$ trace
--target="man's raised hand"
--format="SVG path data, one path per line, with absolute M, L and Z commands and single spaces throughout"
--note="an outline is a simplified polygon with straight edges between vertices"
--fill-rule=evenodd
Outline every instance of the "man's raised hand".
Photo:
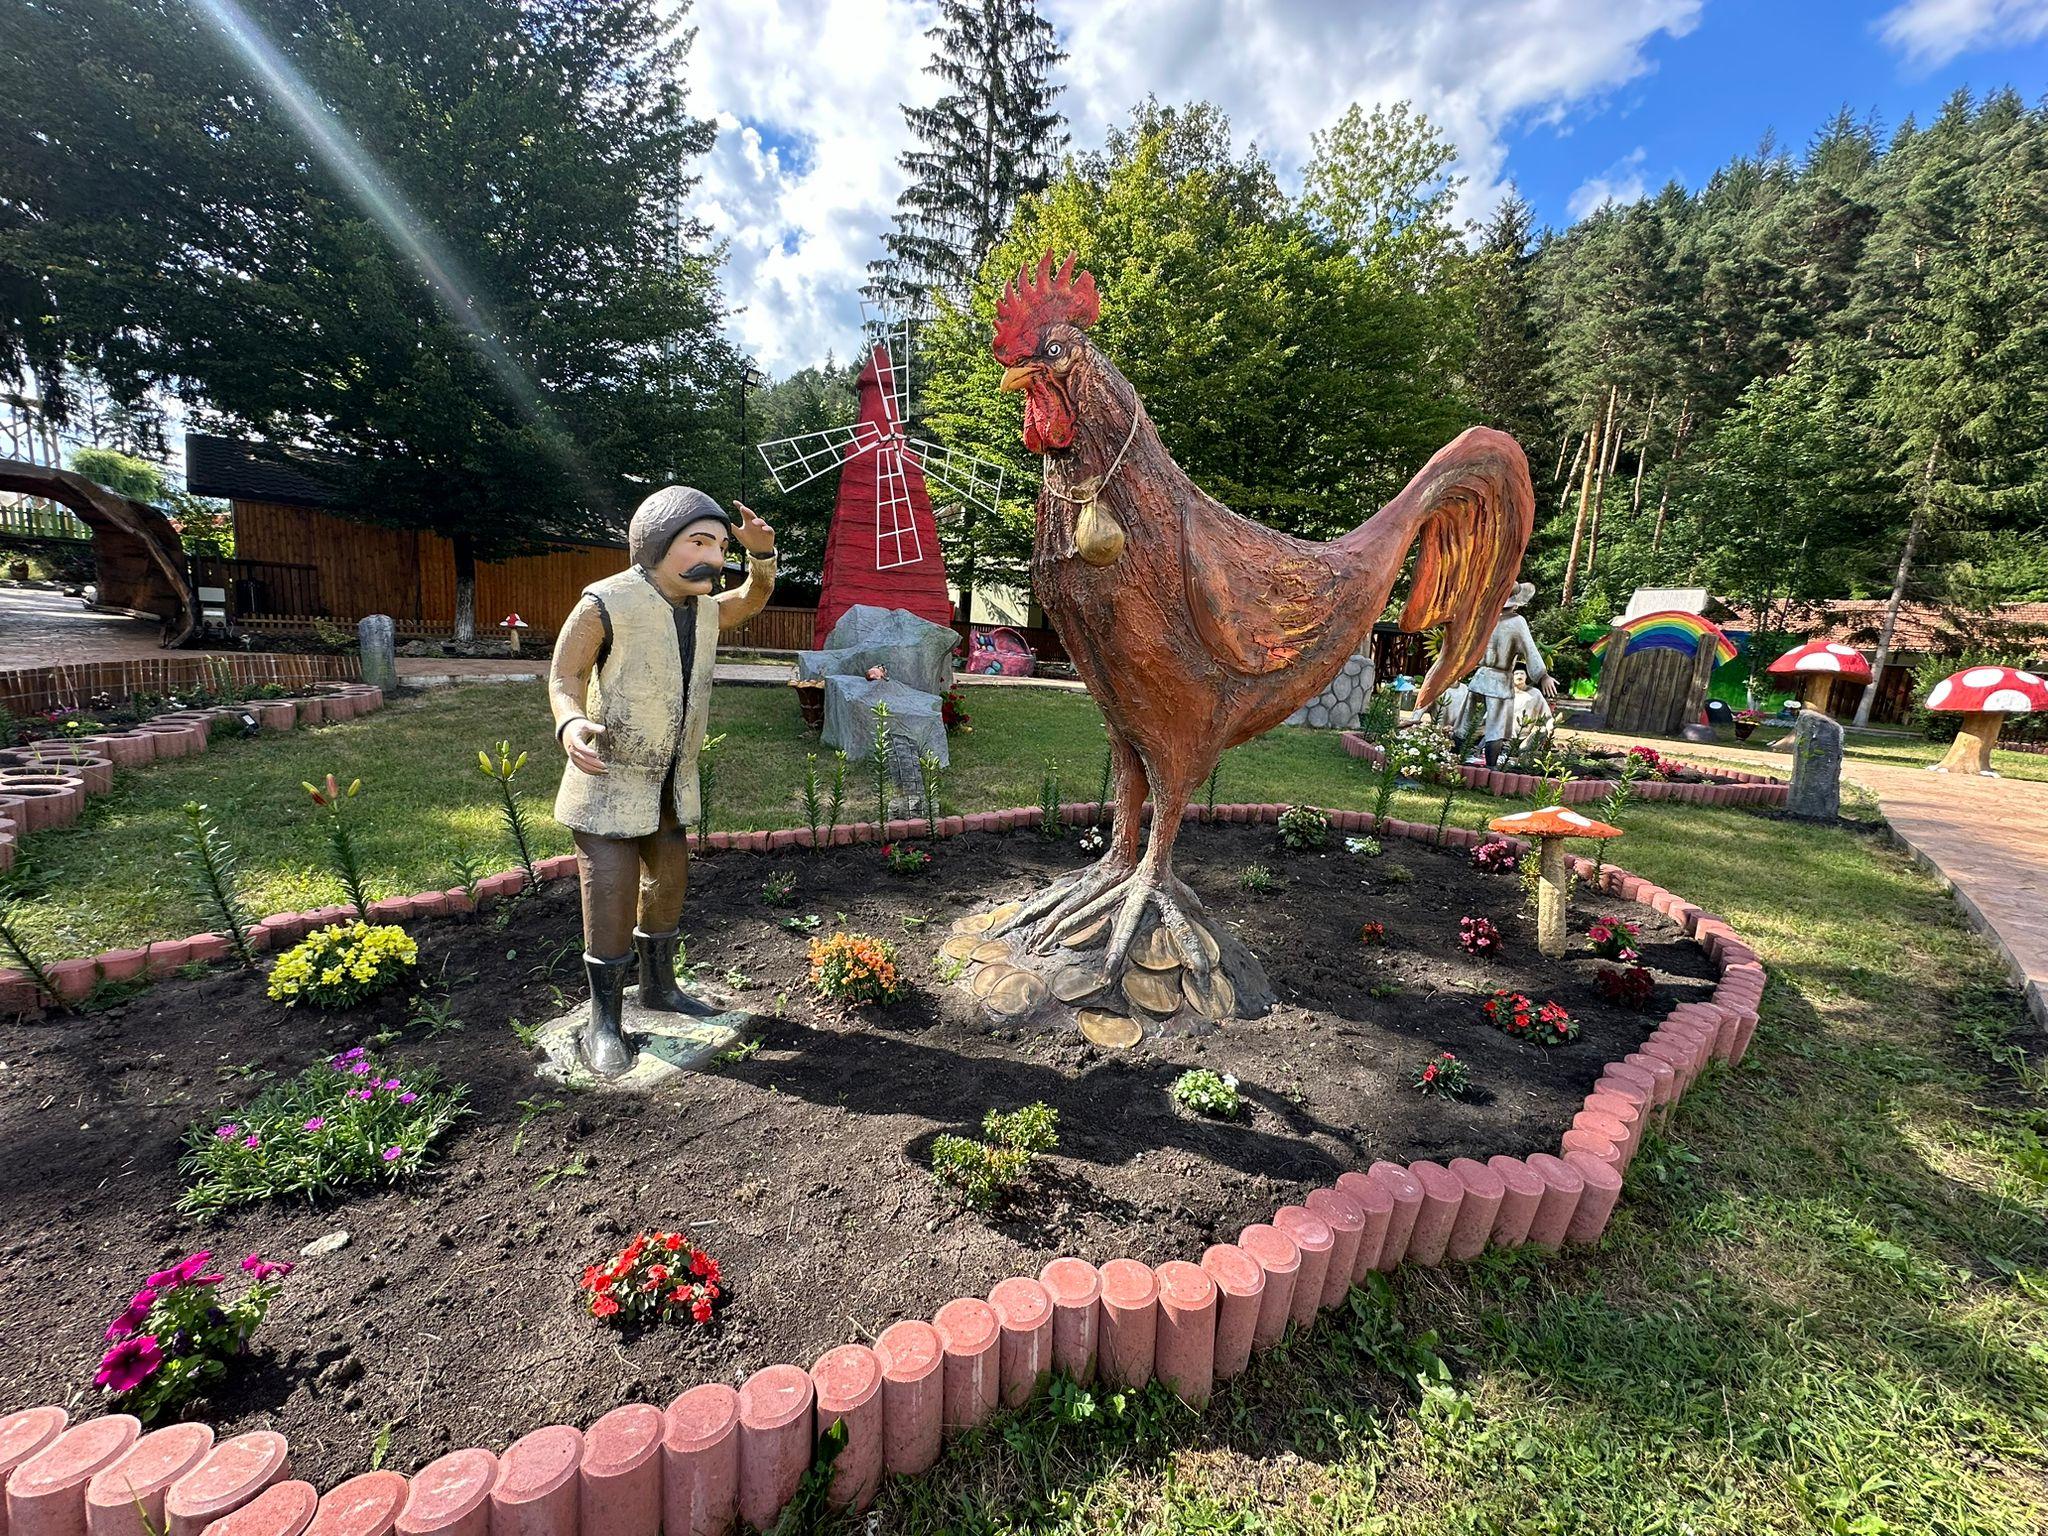
M 774 551 L 775 531 L 744 503 L 735 501 L 733 507 L 741 516 L 741 521 L 734 528 L 734 538 L 753 556 L 766 556 Z

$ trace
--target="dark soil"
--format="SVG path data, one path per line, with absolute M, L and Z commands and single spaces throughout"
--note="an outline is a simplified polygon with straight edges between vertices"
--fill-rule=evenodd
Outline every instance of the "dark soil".
M 1264 1019 L 1103 1056 L 1069 1032 L 992 1033 L 930 964 L 956 916 L 1032 889 L 1082 856 L 1024 833 L 949 840 L 922 879 L 889 878 L 870 849 L 701 860 L 685 924 L 708 979 L 743 970 L 761 1049 L 654 1098 L 571 1093 L 539 1081 L 509 1022 L 544 1020 L 581 996 L 575 883 L 561 880 L 496 917 L 420 922 L 421 976 L 465 1027 L 428 1036 L 416 1025 L 383 1055 L 468 1083 L 474 1114 L 443 1145 L 439 1166 L 414 1187 L 307 1206 L 250 1207 L 210 1223 L 177 1215 L 179 1136 L 253 1096 L 247 1069 L 285 1076 L 384 1029 L 404 1028 L 410 999 L 394 996 L 330 1018 L 270 1004 L 259 976 L 227 972 L 168 982 L 99 1013 L 58 1017 L 10 1030 L 0 1056 L 0 1375 L 8 1405 L 89 1397 L 103 1328 L 147 1272 L 196 1248 L 289 1257 L 319 1235 L 346 1229 L 348 1246 L 300 1265 L 229 1386 L 192 1410 L 224 1430 L 272 1426 L 292 1438 L 295 1471 L 324 1485 L 364 1468 L 388 1428 L 387 1465 L 407 1470 L 456 1445 L 495 1446 L 548 1421 L 586 1423 L 620 1401 L 666 1401 L 684 1386 L 818 1353 L 1065 1253 L 1187 1258 L 1342 1171 L 1371 1161 L 1550 1150 L 1605 1062 L 1633 1048 L 1673 1003 L 1707 994 L 1710 963 L 1671 923 L 1646 909 L 1581 900 L 1574 927 L 1603 910 L 1631 917 L 1658 984 L 1651 1013 L 1624 1013 L 1597 1001 L 1591 955 L 1541 963 L 1516 878 L 1476 873 L 1461 855 L 1395 841 L 1384 857 L 1286 854 L 1266 827 L 1191 828 L 1178 867 L 1265 963 L 1284 1003 Z M 721 1260 L 734 1296 L 711 1327 L 622 1336 L 582 1314 L 574 1283 L 642 1227 L 685 1225 Z M 1062 1142 L 1022 1201 L 990 1217 L 967 1212 L 924 1171 L 931 1137 L 1037 1099 L 1061 1111 Z M 918 990 L 908 1002 L 848 1018 L 807 995 L 803 938 L 781 923 L 803 913 L 897 940 Z M 1546 1051 L 1486 1030 L 1477 1005 L 1495 985 L 1564 1003 L 1584 1024 L 1578 1043 Z M 1236 1074 L 1253 1108 L 1238 1126 L 1198 1120 L 1176 1109 L 1166 1090 L 1189 1065 Z M 1423 1059 L 1448 1047 L 1472 1065 L 1472 1102 L 1426 1100 L 1408 1086 Z M 1455 938 L 1464 914 L 1492 916 L 1507 938 L 1500 959 L 1469 960 Z M 798 905 L 783 913 L 758 899 L 768 873 L 798 871 Z M 1273 895 L 1241 895 L 1235 877 L 1253 861 L 1279 876 Z M 1356 935 L 1367 918 L 1386 924 L 1386 943 L 1366 949 Z

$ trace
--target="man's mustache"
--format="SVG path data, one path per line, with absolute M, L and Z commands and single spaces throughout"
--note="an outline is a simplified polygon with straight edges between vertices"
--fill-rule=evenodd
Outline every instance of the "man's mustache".
M 700 562 L 682 571 L 681 576 L 683 580 L 693 582 L 701 581 L 716 582 L 723 573 L 723 564 Z

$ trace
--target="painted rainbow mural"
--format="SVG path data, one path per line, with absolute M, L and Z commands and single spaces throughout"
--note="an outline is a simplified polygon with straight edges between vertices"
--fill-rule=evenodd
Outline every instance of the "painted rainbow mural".
M 1624 655 L 1658 648 L 1695 656 L 1701 643 L 1711 643 L 1716 649 L 1716 666 L 1734 660 L 1738 653 L 1736 644 L 1713 622 L 1697 614 L 1673 610 L 1641 615 L 1617 627 L 1627 638 Z M 1615 631 L 1611 630 L 1590 648 L 1595 655 L 1603 654 L 1611 642 Z

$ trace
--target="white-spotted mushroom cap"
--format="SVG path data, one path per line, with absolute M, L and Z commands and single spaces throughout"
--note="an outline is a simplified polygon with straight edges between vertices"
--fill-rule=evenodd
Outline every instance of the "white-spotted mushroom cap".
M 1827 674 L 1868 683 L 1872 675 L 1868 662 L 1860 651 L 1853 647 L 1829 641 L 1811 641 L 1786 653 L 1770 664 L 1766 672 L 1776 676 Z
M 1971 713 L 2022 713 L 2048 709 L 2048 680 L 2034 673 L 2002 665 L 1986 665 L 1963 669 L 1935 685 L 1926 696 L 1926 708 L 1937 711 Z
M 1491 831 L 1537 838 L 1555 837 L 1608 838 L 1622 835 L 1622 830 L 1561 806 L 1552 806 L 1540 809 L 1513 813 L 1494 818 L 1488 825 Z
M 500 627 L 513 628 L 520 628 L 529 627 L 526 622 L 515 611 L 500 622 Z

